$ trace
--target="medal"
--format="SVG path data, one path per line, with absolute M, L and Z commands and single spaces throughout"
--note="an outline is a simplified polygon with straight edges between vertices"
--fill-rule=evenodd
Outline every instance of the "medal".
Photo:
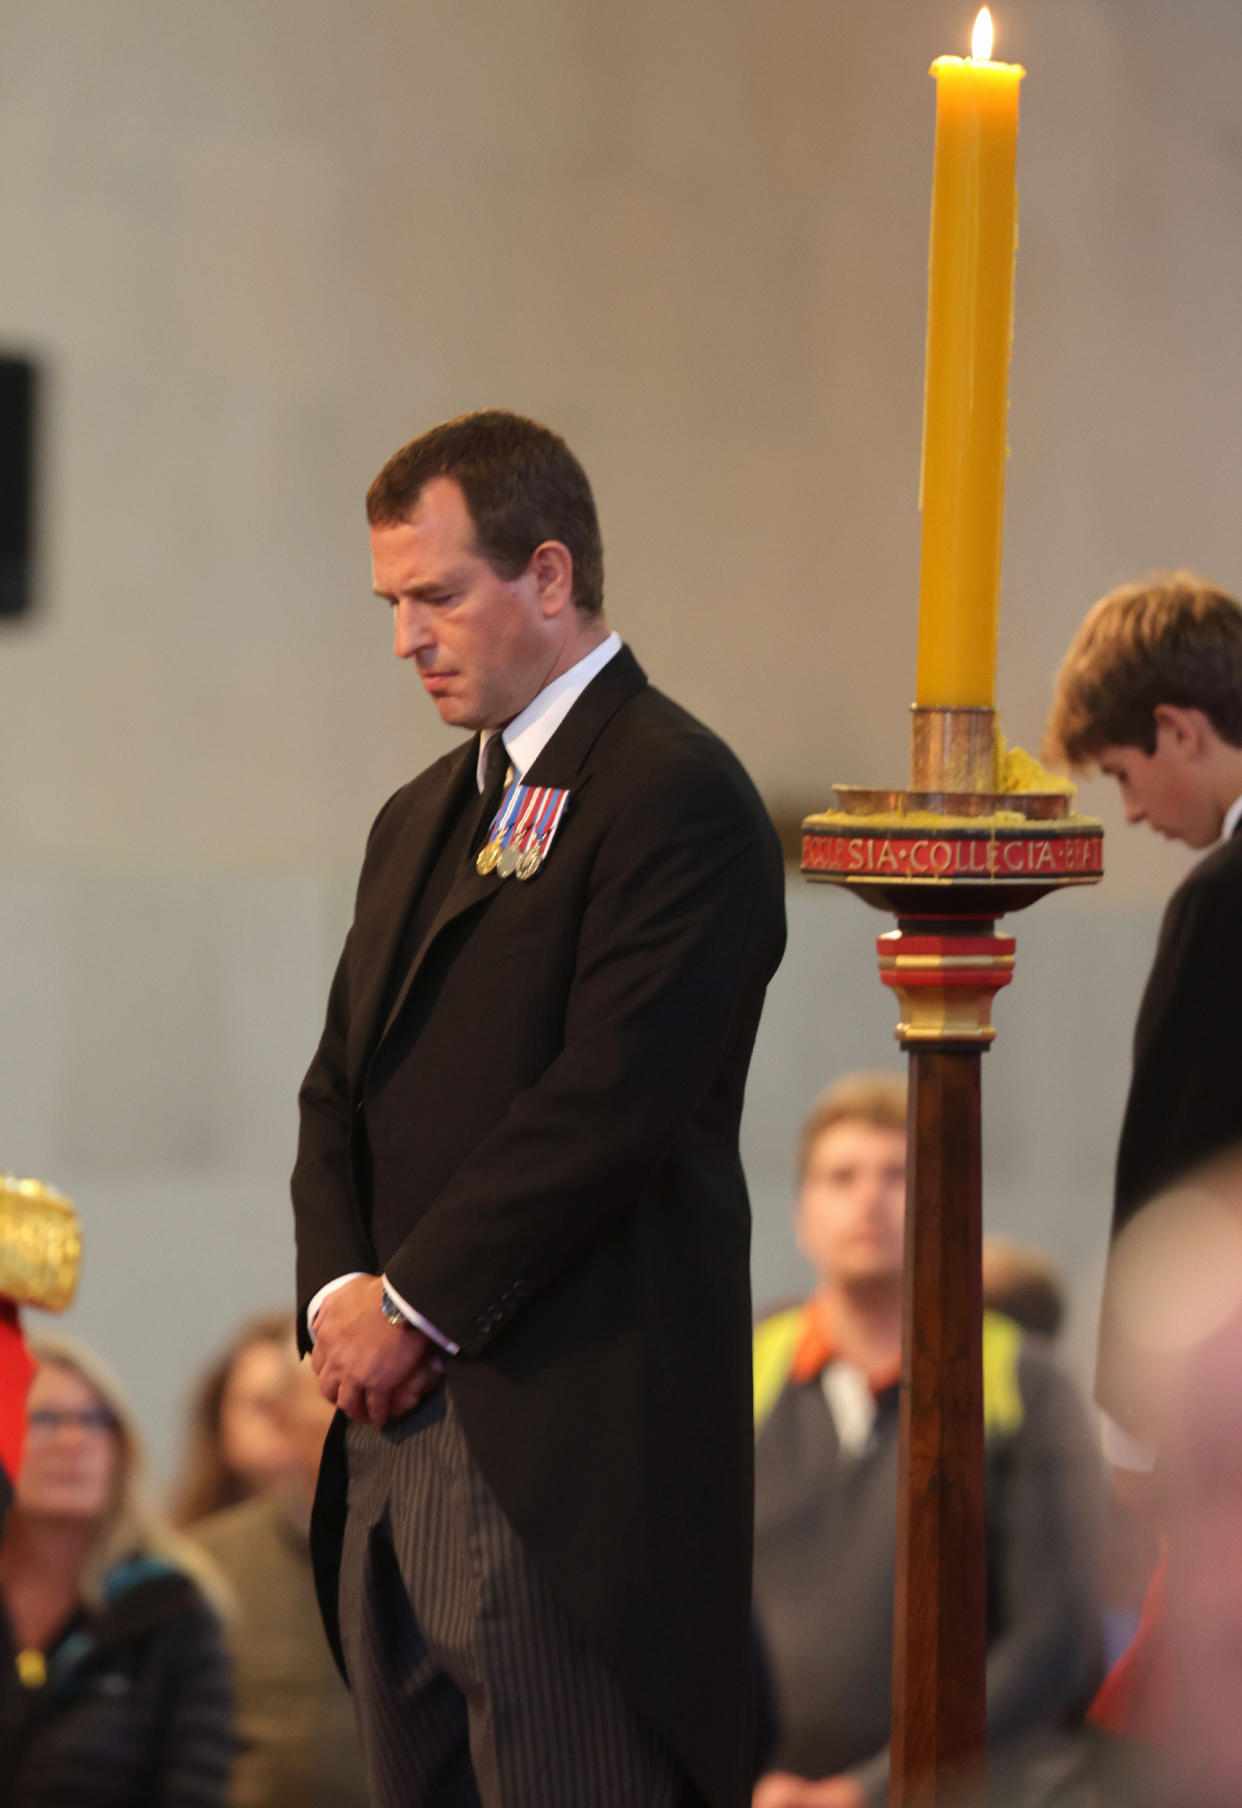
M 481 877 L 495 873 L 501 880 L 515 876 L 526 881 L 540 870 L 569 798 L 568 790 L 546 786 L 528 787 L 515 780 L 506 793 L 502 805 L 489 829 L 486 841 L 475 856 L 475 869 Z
M 525 801 L 525 788 L 515 781 L 506 793 L 490 827 L 486 841 L 476 856 L 475 867 L 480 876 L 486 876 L 498 867 L 502 852 L 511 834 L 513 821 L 520 807 Z
M 529 837 L 530 825 L 540 810 L 545 793 L 543 789 L 523 788 L 522 806 L 497 862 L 496 869 L 501 878 L 510 878 L 516 873 L 521 853 Z

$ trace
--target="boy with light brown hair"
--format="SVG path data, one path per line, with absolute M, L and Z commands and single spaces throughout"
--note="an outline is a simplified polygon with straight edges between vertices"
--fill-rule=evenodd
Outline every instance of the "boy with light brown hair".
M 1242 998 L 1242 729 L 1242 603 L 1195 573 L 1179 570 L 1114 590 L 1096 604 L 1080 627 L 1061 666 L 1045 738 L 1045 757 L 1077 771 L 1094 765 L 1117 780 L 1128 823 L 1148 822 L 1158 832 L 1200 850 L 1221 843 L 1187 875 L 1168 903 L 1135 1030 L 1132 1079 L 1118 1151 L 1112 1229 L 1114 1238 L 1144 1204 L 1207 1157 L 1242 1139 L 1242 1089 L 1237 1080 L 1238 1014 Z M 1108 1276 L 1106 1280 L 1096 1392 L 1109 1420 L 1105 1450 L 1117 1466 L 1143 1471 L 1154 1463 L 1139 1390 L 1131 1383 Z

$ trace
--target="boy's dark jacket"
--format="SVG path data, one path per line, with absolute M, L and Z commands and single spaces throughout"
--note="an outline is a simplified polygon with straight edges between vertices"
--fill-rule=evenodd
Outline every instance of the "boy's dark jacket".
M 1114 1240 L 1148 1201 L 1187 1175 L 1196 1166 L 1242 1140 L 1242 1077 L 1239 1073 L 1238 1028 L 1242 997 L 1242 828 L 1200 860 L 1170 898 L 1163 917 L 1155 957 L 1139 1011 L 1134 1038 L 1132 1076 L 1117 1157 L 1112 1236 Z M 1135 1397 L 1133 1358 L 1116 1297 L 1116 1269 L 1111 1260 L 1105 1281 L 1096 1395 L 1100 1405 L 1124 1427 L 1142 1436 L 1142 1402 Z

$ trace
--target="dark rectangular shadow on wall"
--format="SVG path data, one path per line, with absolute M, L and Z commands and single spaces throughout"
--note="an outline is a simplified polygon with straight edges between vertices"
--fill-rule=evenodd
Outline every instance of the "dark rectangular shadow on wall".
M 34 595 L 35 489 L 35 420 L 38 380 L 36 367 L 30 360 L 10 355 L 0 355 L 0 621 L 20 618 L 30 611 Z

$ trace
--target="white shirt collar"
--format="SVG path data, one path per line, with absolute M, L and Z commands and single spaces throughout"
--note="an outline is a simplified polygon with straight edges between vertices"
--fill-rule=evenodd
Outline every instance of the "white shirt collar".
M 1225 814 L 1222 826 L 1222 839 L 1227 840 L 1231 837 L 1242 819 L 1242 795 L 1238 796 Z
M 501 731 L 515 780 L 521 782 L 584 690 L 621 648 L 621 636 L 613 632 L 579 661 L 544 687 L 527 707 Z M 477 782 L 480 793 L 484 788 L 487 747 L 495 731 L 489 731 L 480 737 L 477 766 Z

